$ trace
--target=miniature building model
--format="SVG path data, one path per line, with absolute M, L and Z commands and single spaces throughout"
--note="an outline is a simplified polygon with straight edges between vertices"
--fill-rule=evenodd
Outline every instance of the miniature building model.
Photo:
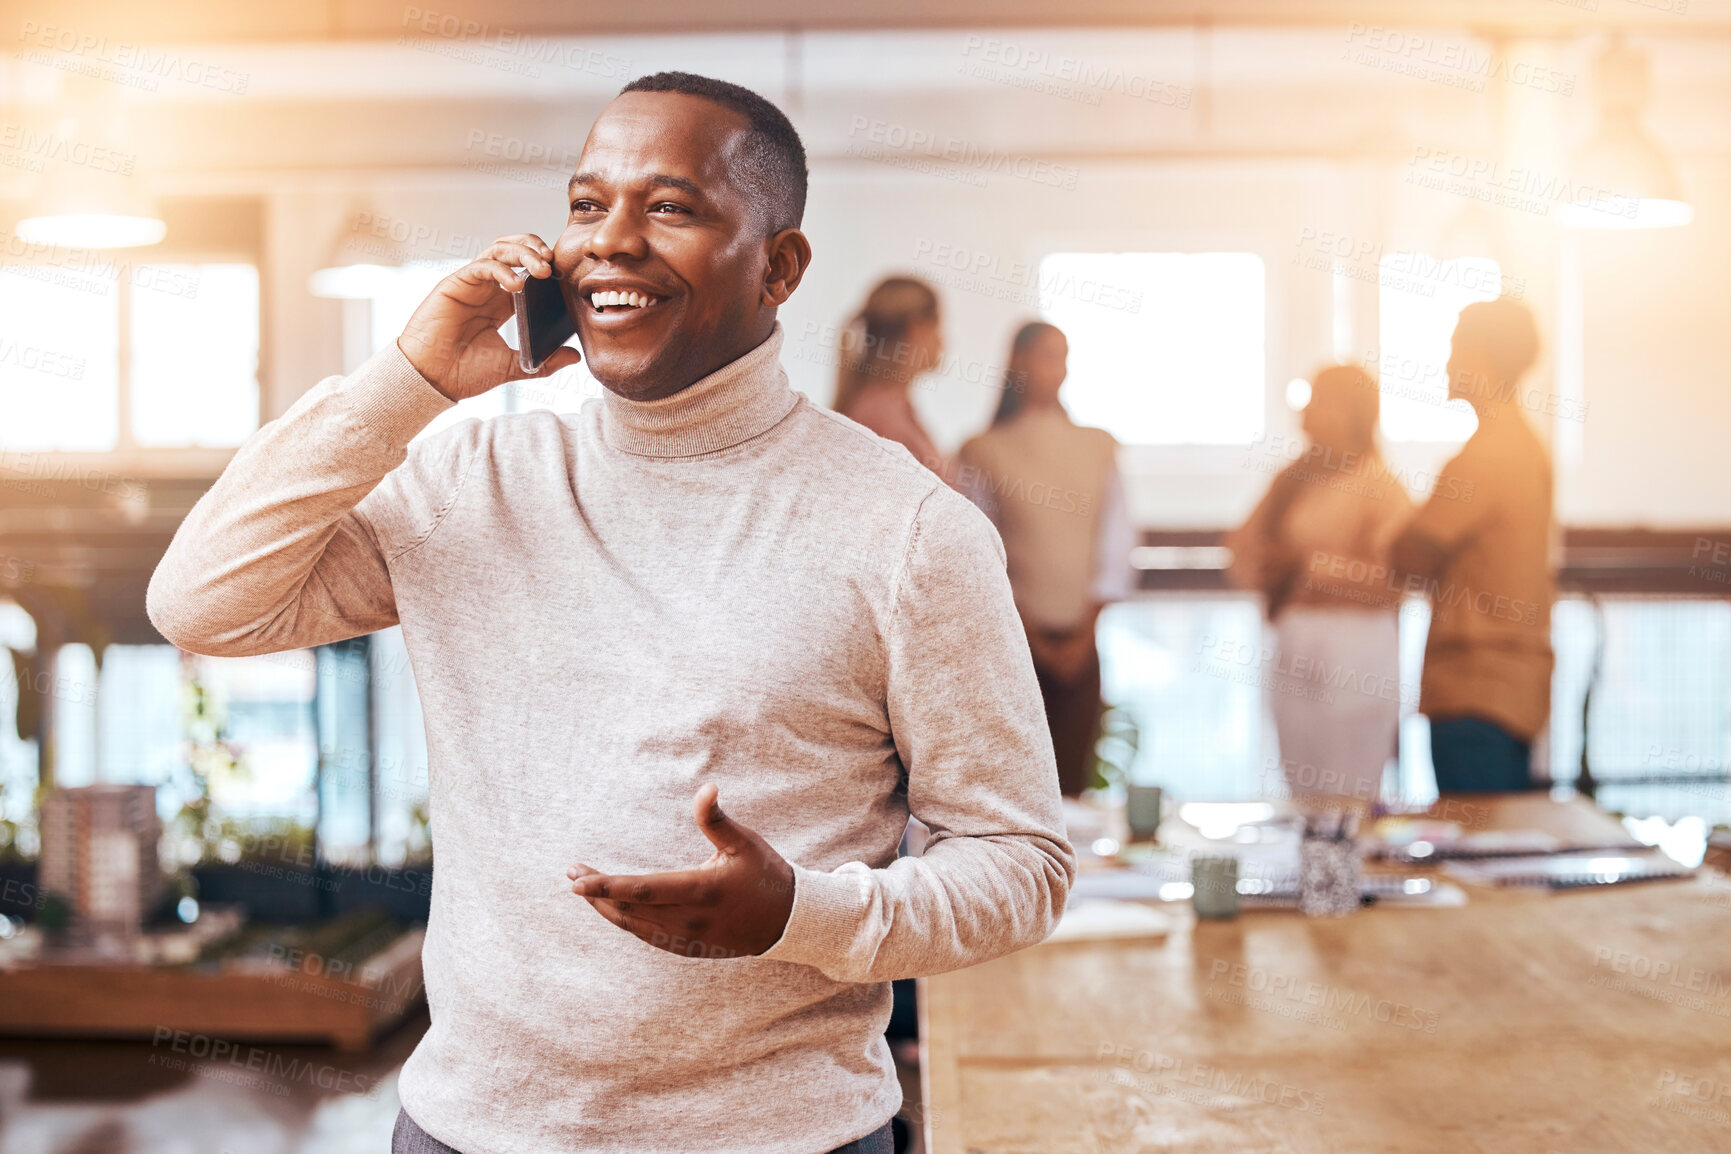
M 80 944 L 123 951 L 161 898 L 166 881 L 157 861 L 161 824 L 156 809 L 154 786 L 101 784 L 55 791 L 43 804 L 41 818 L 40 884 L 45 893 L 61 896 L 71 905 L 73 936 Z

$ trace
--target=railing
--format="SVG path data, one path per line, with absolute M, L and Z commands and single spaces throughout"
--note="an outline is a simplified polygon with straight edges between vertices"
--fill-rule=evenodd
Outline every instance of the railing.
M 1731 529 L 1657 531 L 1572 529 L 1562 533 L 1553 638 L 1558 660 L 1551 727 L 1539 751 L 1540 771 L 1628 812 L 1695 814 L 1716 822 L 1731 818 L 1731 610 Z M 1183 631 L 1172 615 L 1216 614 L 1247 596 L 1232 589 L 1223 572 L 1231 557 L 1218 530 L 1145 531 L 1134 556 L 1145 611 L 1158 613 L 1166 624 L 1135 626 L 1171 639 Z M 1153 745 L 1199 749 L 1232 743 L 1234 768 L 1217 759 L 1207 776 L 1213 788 L 1242 793 L 1247 774 L 1262 784 L 1269 771 L 1245 769 L 1244 735 L 1222 731 L 1182 738 L 1171 729 L 1205 725 L 1212 711 L 1228 709 L 1226 689 L 1204 685 L 1204 701 L 1175 713 L 1155 709 L 1169 731 Z M 1423 718 L 1412 717 L 1402 726 L 1401 793 L 1423 792 L 1430 770 Z M 1403 615 L 1403 702 L 1416 701 L 1417 657 L 1428 618 L 1420 602 Z M 1244 670 L 1214 669 L 1215 676 L 1255 682 Z M 1175 685 L 1163 692 L 1171 698 L 1194 695 L 1194 687 Z M 1263 739 L 1261 761 L 1269 763 L 1272 736 Z M 1180 678 L 1206 666 L 1179 663 Z M 1255 628 L 1239 620 L 1234 627 L 1249 637 Z M 1245 717 L 1244 701 L 1230 707 Z

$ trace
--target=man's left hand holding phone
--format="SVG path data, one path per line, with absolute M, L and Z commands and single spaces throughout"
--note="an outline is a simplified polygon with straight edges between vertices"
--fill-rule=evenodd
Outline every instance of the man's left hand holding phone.
M 442 394 L 455 402 L 480 395 L 508 381 L 544 377 L 582 360 L 578 349 L 562 345 L 567 333 L 533 371 L 525 371 L 519 351 L 511 348 L 498 330 L 507 321 L 532 311 L 517 304 L 518 294 L 526 294 L 530 305 L 560 291 L 554 267 L 552 247 L 535 235 L 523 234 L 498 238 L 473 262 L 443 279 L 411 316 L 398 340 L 398 347 L 413 367 Z M 520 320 L 518 336 L 523 349 L 529 349 L 531 337 L 547 340 L 554 329 L 524 325 Z M 524 293 L 531 279 L 547 282 Z

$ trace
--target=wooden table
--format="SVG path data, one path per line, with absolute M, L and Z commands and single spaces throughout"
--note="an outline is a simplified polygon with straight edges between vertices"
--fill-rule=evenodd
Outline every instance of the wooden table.
M 376 1038 L 418 1006 L 423 998 L 420 954 L 425 934 L 420 928 L 409 930 L 352 974 L 327 972 L 316 955 L 291 955 L 276 963 L 246 967 L 169 967 L 38 964 L 0 968 L 0 1036 L 146 1038 L 156 1043 L 180 1034 L 227 1040 L 325 1042 L 352 1053 L 368 1049 Z
M 1290 1154 L 1684 1154 L 1731 1151 L 1731 883 L 1715 873 L 1698 879 L 1556 893 L 1473 889 L 1463 909 L 1370 909 L 1341 920 L 1311 920 L 1287 911 L 1252 912 L 1232 922 L 1197 922 L 1177 905 L 1178 927 L 1166 941 L 1050 944 L 920 984 L 927 1148 L 933 1154 L 1246 1154 L 1263 1151 Z M 1481 828 L 1540 827 L 1587 842 L 1616 834 L 1615 824 L 1583 801 L 1463 796 L 1450 816 Z

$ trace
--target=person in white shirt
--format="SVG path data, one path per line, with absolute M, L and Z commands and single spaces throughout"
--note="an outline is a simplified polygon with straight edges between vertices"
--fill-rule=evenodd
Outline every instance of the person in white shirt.
M 1401 599 L 1386 562 L 1389 545 L 1413 507 L 1407 492 L 1384 463 L 1376 441 L 1381 399 L 1376 381 L 1357 367 L 1334 366 L 1317 373 L 1301 423 L 1309 442 L 1306 451 L 1278 474 L 1248 520 L 1227 541 L 1234 555 L 1228 574 L 1240 586 L 1261 591 L 1277 638 L 1269 685 L 1286 783 L 1294 797 L 1321 807 L 1367 807 L 1377 799 L 1386 763 L 1395 750 L 1399 719 L 1398 616 Z

